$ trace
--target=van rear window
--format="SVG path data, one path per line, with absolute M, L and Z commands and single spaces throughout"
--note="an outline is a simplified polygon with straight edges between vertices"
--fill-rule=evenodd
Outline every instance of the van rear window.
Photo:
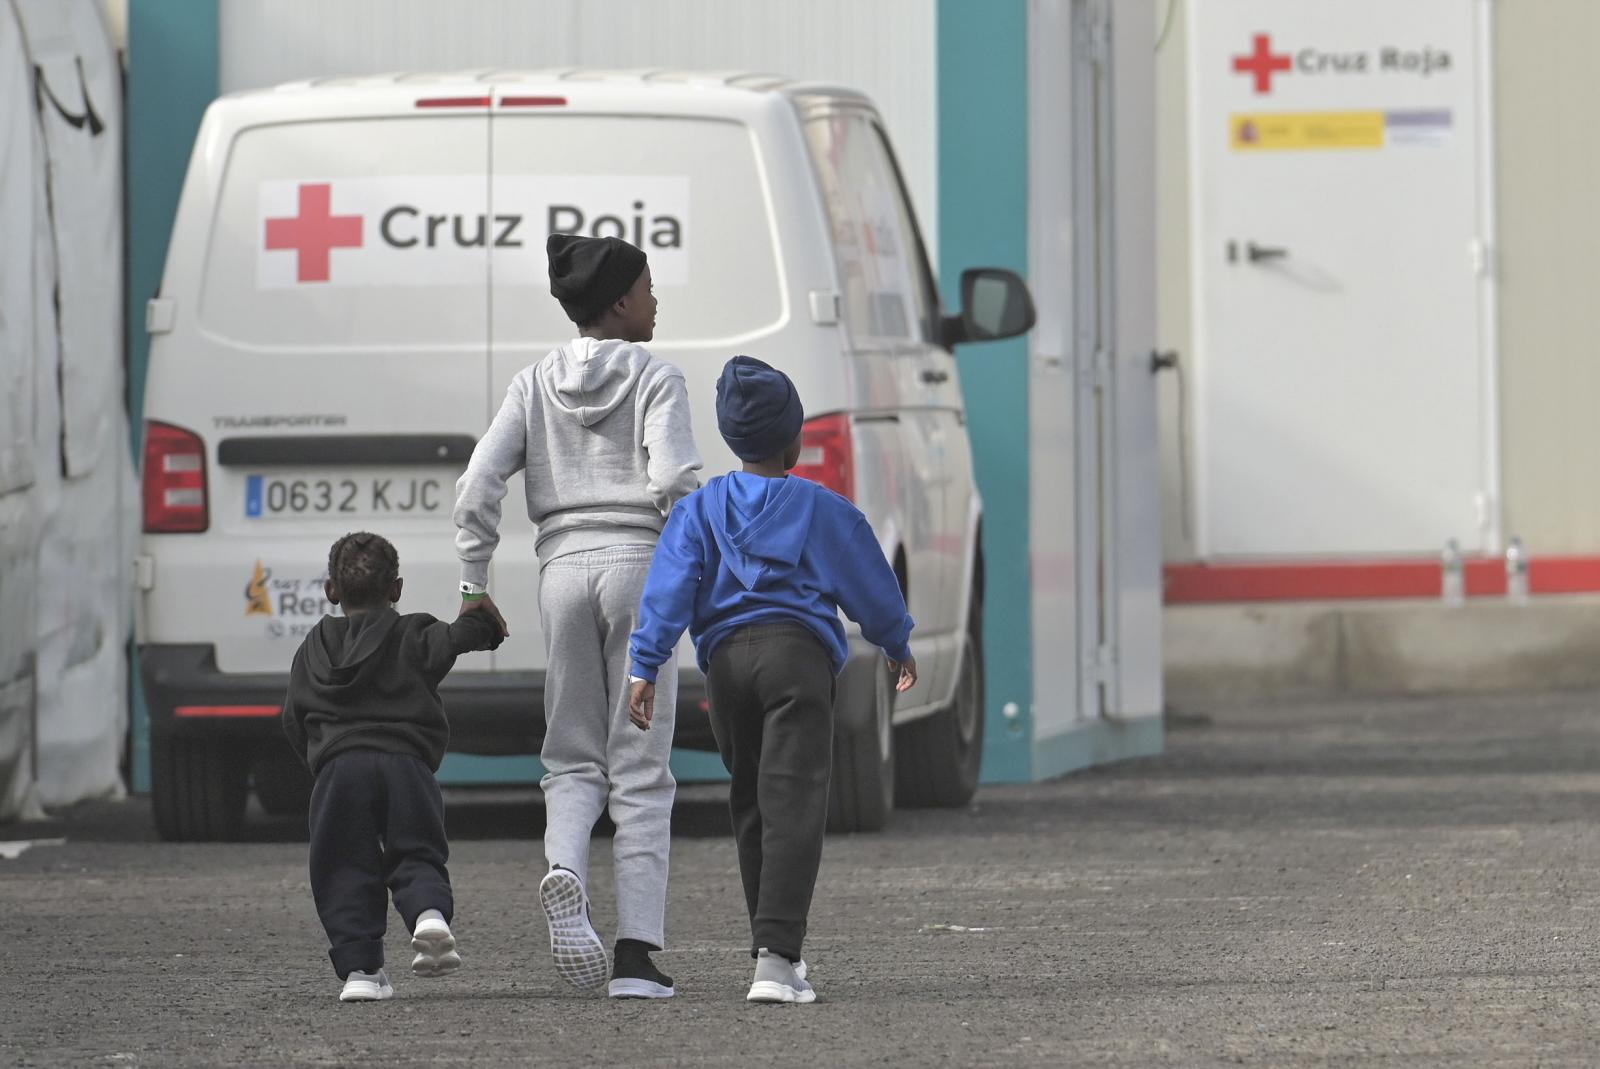
M 738 123 L 700 119 L 496 114 L 292 123 L 252 128 L 234 139 L 207 253 L 200 317 L 207 332 L 240 345 L 290 348 L 454 347 L 480 351 L 491 337 L 495 346 L 552 345 L 571 337 L 573 329 L 550 294 L 543 243 L 553 231 L 620 237 L 640 245 L 650 257 L 663 340 L 704 343 L 772 327 L 782 316 L 782 293 L 768 204 L 749 131 Z

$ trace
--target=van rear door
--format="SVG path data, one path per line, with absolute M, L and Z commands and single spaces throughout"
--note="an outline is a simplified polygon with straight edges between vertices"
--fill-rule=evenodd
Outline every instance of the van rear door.
M 458 603 L 453 521 L 454 485 L 488 419 L 488 249 L 494 238 L 488 206 L 488 119 L 485 105 L 466 98 L 420 99 L 399 114 L 246 124 L 231 137 L 216 194 L 202 270 L 188 295 L 171 263 L 162 292 L 180 305 L 176 329 L 154 339 L 148 415 L 200 434 L 207 444 L 209 528 L 203 535 L 174 535 L 160 553 L 183 561 L 159 593 L 178 602 L 153 609 L 152 618 L 186 615 L 198 625 L 195 640 L 215 643 L 219 668 L 233 672 L 283 671 L 299 638 L 329 609 L 322 592 L 330 544 L 349 530 L 373 530 L 395 543 L 406 584 L 402 609 L 452 617 Z M 464 658 L 461 670 L 488 670 L 490 657 Z M 162 640 L 182 640 L 164 626 Z

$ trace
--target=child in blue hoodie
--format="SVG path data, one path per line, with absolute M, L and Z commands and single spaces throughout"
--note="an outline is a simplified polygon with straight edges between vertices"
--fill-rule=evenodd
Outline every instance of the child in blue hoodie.
M 671 661 L 679 637 L 689 629 L 708 688 L 711 725 L 724 763 L 731 775 L 730 805 L 757 966 L 748 1001 L 810 1003 L 816 995 L 806 980 L 801 951 L 823 844 L 830 778 L 834 681 L 846 662 L 847 648 L 840 608 L 888 655 L 900 692 L 915 684 L 917 667 L 907 644 L 914 624 L 895 576 L 865 516 L 851 502 L 814 482 L 787 475 L 799 460 L 803 409 L 793 384 L 785 374 L 752 357 L 738 355 L 726 364 L 716 388 L 719 431 L 744 466 L 683 499 L 672 511 L 655 550 L 632 640 L 631 719 L 647 730 L 653 717 L 656 673 Z

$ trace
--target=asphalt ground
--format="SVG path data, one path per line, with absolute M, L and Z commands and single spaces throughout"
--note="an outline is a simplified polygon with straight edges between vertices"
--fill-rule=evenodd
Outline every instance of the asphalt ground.
M 381 1004 L 342 1005 L 310 899 L 300 823 L 255 816 L 248 843 L 182 846 L 157 842 L 145 801 L 88 804 L 45 823 L 0 827 L 0 840 L 44 840 L 0 867 L 0 1066 L 422 1065 L 1545 1066 L 1600 1065 L 1600 973 L 1592 943 L 1600 890 L 1600 695 L 1588 693 L 1324 704 L 1223 710 L 1170 722 L 1166 754 L 1037 785 L 985 788 L 968 810 L 897 812 L 890 832 L 829 840 L 806 949 L 820 1001 L 804 1008 L 745 1004 L 751 970 L 736 865 L 720 788 L 684 790 L 675 819 L 668 952 L 657 957 L 681 993 L 668 1003 L 612 1002 L 568 990 L 551 969 L 538 901 L 540 805 L 531 796 L 450 794 L 457 925 L 466 967 L 445 980 L 414 979 L 397 919 L 389 935 L 397 998 Z M 595 915 L 603 933 L 611 926 L 609 842 L 595 841 Z

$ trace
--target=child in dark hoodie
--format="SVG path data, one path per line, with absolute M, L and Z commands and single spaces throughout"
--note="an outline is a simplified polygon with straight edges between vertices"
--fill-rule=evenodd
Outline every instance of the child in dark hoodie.
M 663 714 L 653 731 L 641 732 L 629 724 L 628 646 L 655 543 L 674 504 L 697 488 L 701 463 L 692 434 L 684 375 L 644 347 L 653 338 L 657 306 L 645 253 L 625 241 L 556 234 L 546 242 L 551 289 L 580 334 L 517 375 L 457 486 L 456 519 L 464 595 L 494 605 L 485 588 L 509 481 L 520 473 L 529 516 L 538 527 L 535 547 L 540 563 L 538 603 L 547 659 L 544 693 L 543 789 L 547 816 L 543 847 L 550 869 L 540 886 L 555 970 L 583 991 L 605 987 L 612 998 L 671 998 L 673 981 L 648 956 L 664 947 L 671 813 L 676 785 L 669 767 L 675 670 L 670 664 L 661 674 Z M 587 875 L 592 828 L 605 811 L 616 825 L 612 844 L 617 910 L 615 953 L 608 984 L 605 947 L 589 918 Z
M 453 914 L 443 802 L 434 776 L 445 752 L 449 726 L 436 688 L 462 652 L 496 649 L 501 640 L 501 626 L 484 611 L 468 611 L 448 625 L 425 613 L 399 615 L 393 607 L 403 592 L 396 551 L 388 541 L 370 532 L 346 535 L 331 548 L 325 594 L 345 615 L 324 617 L 310 632 L 294 658 L 281 720 L 289 742 L 316 776 L 310 807 L 310 872 L 314 901 L 331 943 L 330 958 L 343 985 L 341 1002 L 389 999 L 394 991 L 383 966 L 387 885 L 413 939 L 413 972 L 423 976 L 444 975 L 462 964 L 449 925 Z
M 648 727 L 654 713 L 656 673 L 669 661 L 684 629 L 689 629 L 708 688 L 711 725 L 724 763 L 731 774 L 730 804 L 757 965 L 748 1001 L 809 1003 L 815 999 L 800 956 L 825 833 L 831 753 L 834 682 L 848 655 L 841 608 L 888 657 L 902 692 L 916 683 L 916 666 L 908 645 L 913 625 L 897 580 L 866 518 L 851 502 L 816 483 L 786 475 L 799 460 L 803 410 L 789 377 L 754 358 L 738 355 L 726 365 L 717 386 L 718 428 L 744 468 L 712 480 L 673 509 L 656 550 L 632 641 L 631 715 L 640 727 Z

